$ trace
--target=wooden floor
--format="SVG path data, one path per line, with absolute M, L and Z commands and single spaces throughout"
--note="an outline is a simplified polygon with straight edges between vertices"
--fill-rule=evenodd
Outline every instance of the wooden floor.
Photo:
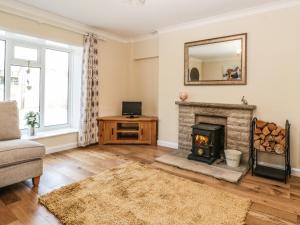
M 60 224 L 58 220 L 42 206 L 38 204 L 38 196 L 44 194 L 60 187 L 99 173 L 104 170 L 115 167 L 129 160 L 140 161 L 151 164 L 159 169 L 202 183 L 251 199 L 253 202 L 246 221 L 248 225 L 279 225 L 300 224 L 300 178 L 292 177 L 286 185 L 282 183 L 247 175 L 238 185 L 215 179 L 211 177 L 182 170 L 177 168 L 154 162 L 155 157 L 168 153 L 172 150 L 163 147 L 143 146 L 94 146 L 88 148 L 71 150 L 46 156 L 44 163 L 44 173 L 38 190 L 34 190 L 30 180 L 4 188 L 0 189 L 0 225 L 53 225 Z

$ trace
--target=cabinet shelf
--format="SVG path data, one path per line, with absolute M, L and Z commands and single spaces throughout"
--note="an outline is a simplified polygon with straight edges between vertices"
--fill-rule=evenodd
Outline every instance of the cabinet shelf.
M 257 165 L 254 169 L 253 171 L 254 175 L 261 176 L 267 178 L 283 181 L 285 181 L 286 173 L 284 169 L 279 169 L 265 166 L 259 165 Z
M 118 133 L 117 138 L 117 140 L 138 140 L 139 138 L 138 134 L 134 135 L 136 134 L 132 135 L 132 132 L 130 136 L 130 133 Z
M 138 133 L 128 132 L 118 132 L 116 138 L 118 140 L 137 140 L 139 139 L 139 135 Z
M 126 122 L 122 121 L 123 122 L 117 122 L 117 130 L 124 131 L 135 131 L 139 130 L 139 123 Z
M 256 152 L 264 154 L 269 154 L 278 156 L 285 157 L 285 156 L 284 152 L 283 154 L 279 154 L 275 152 L 272 151 L 272 152 L 263 151 L 255 149 L 254 151 L 258 151 Z
M 118 130 L 115 132 L 120 133 L 139 133 L 139 130 L 127 130 L 123 129 L 125 130 Z

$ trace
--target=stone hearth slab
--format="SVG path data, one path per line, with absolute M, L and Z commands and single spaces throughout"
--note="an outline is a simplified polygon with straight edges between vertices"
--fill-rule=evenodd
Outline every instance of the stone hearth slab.
M 242 165 L 238 168 L 232 168 L 228 167 L 225 163 L 221 163 L 217 164 L 216 161 L 214 164 L 210 165 L 201 162 L 190 160 L 187 159 L 187 154 L 188 156 L 189 152 L 183 151 L 176 151 L 176 152 L 169 154 L 164 155 L 157 158 L 156 157 L 156 161 L 162 163 L 177 167 L 181 169 L 183 169 L 206 175 L 212 176 L 213 177 L 234 183 L 238 183 L 239 181 L 247 171 L 247 165 Z

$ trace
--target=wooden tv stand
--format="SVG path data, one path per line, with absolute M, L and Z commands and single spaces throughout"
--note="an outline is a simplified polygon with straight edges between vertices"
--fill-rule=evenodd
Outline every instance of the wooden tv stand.
M 124 116 L 112 116 L 108 117 L 98 117 L 99 141 L 100 144 L 144 144 L 157 145 L 157 121 L 158 121 L 157 117 L 150 117 L 142 116 L 131 118 Z

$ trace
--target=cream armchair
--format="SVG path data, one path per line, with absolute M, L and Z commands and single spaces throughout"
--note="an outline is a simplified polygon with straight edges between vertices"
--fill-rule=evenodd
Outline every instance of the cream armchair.
M 15 101 L 10 102 L 0 102 L 0 187 L 2 187 L 19 182 L 32 178 L 33 184 L 36 188 L 39 184 L 40 177 L 43 172 L 43 158 L 45 154 L 45 147 L 39 143 L 27 140 L 22 140 L 19 128 L 19 119 L 17 105 Z

